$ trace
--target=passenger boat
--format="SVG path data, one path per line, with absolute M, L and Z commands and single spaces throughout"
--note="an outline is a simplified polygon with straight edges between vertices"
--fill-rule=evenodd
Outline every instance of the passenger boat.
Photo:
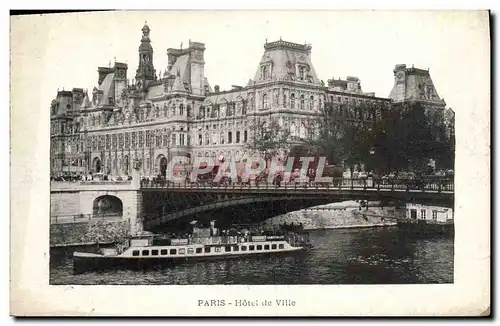
M 166 266 L 189 261 L 236 258 L 240 257 L 259 256 L 296 252 L 310 246 L 309 234 L 287 232 L 280 234 L 272 234 L 264 235 L 260 234 L 218 235 L 213 229 L 213 224 L 209 236 L 204 236 L 199 232 L 186 238 L 174 238 L 146 232 L 134 236 L 112 248 L 101 248 L 96 253 L 84 252 L 73 252 L 74 272 L 79 273 L 94 270 L 110 269 L 118 267 L 135 268 L 140 269 L 150 267 Z

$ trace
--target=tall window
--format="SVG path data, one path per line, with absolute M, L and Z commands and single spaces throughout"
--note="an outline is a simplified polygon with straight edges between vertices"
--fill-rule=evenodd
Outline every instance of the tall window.
M 199 134 L 198 137 L 198 141 L 199 145 L 203 145 L 203 138 L 202 134 Z
M 174 133 L 173 132 L 171 137 L 172 141 L 172 146 L 176 146 L 177 144 L 176 138 L 176 134 Z
M 167 132 L 165 131 L 167 130 L 164 130 L 163 137 L 163 146 L 165 147 L 169 146 L 169 136 Z
M 432 218 L 433 220 L 437 220 L 437 212 L 438 211 L 434 210 L 432 212 Z
M 220 144 L 224 144 L 225 142 L 224 134 L 222 131 L 220 134 Z
M 180 146 L 184 146 L 185 144 L 185 134 L 181 133 L 180 135 L 179 133 L 179 144 Z
M 300 67 L 299 70 L 299 78 L 300 80 L 304 80 L 305 78 L 305 69 L 304 67 Z
M 179 109 L 179 115 L 182 116 L 184 115 L 184 105 L 182 104 L 180 104 Z
M 206 133 L 205 136 L 205 145 L 209 145 L 210 141 L 210 138 L 208 133 Z
M 426 210 L 425 209 L 421 209 L 421 219 L 426 219 Z
M 304 108 L 305 102 L 304 95 L 301 95 L 300 98 L 300 109 L 303 110 Z
M 291 95 L 291 108 L 294 109 L 295 109 L 295 95 L 293 92 Z
M 156 130 L 156 137 L 155 142 L 156 140 L 156 146 L 157 148 L 161 147 L 161 141 L 162 141 L 161 137 L 162 139 L 161 135 L 160 130 Z
M 232 133 L 230 130 L 228 133 L 228 144 L 231 144 L 232 142 Z
M 248 135 L 247 130 L 244 131 L 243 142 L 245 142 L 245 144 L 248 140 Z
M 267 94 L 263 94 L 262 103 L 263 101 L 263 109 L 268 109 L 268 101 Z
M 309 105 L 309 109 L 312 110 L 314 109 L 314 96 L 310 96 L 310 100 L 309 103 L 310 101 Z
M 236 143 L 240 143 L 240 131 L 237 131 L 236 134 Z
M 268 74 L 267 68 L 265 65 L 262 69 L 262 79 L 267 79 L 267 72 Z

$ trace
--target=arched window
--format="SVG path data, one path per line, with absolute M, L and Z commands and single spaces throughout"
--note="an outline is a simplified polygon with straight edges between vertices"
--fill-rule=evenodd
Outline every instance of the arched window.
M 174 103 L 172 106 L 172 115 L 174 115 L 175 117 L 176 113 L 176 106 Z
M 267 94 L 263 94 L 262 101 L 263 105 L 263 109 L 268 109 L 268 101 Z
M 294 109 L 295 109 L 295 95 L 293 92 L 291 95 L 291 108 Z
M 309 109 L 312 110 L 314 109 L 314 96 L 310 96 L 310 100 Z
M 220 134 L 220 144 L 224 144 L 225 142 L 224 134 L 222 131 Z
M 307 131 L 306 127 L 304 123 L 301 123 L 299 132 L 299 136 L 301 139 L 305 139 L 306 137 Z
M 262 69 L 262 79 L 267 79 L 267 72 L 268 74 L 267 68 L 265 65 Z
M 305 102 L 304 95 L 301 95 L 300 98 L 300 109 L 303 110 L 305 105 Z
M 294 122 L 292 122 L 290 128 L 290 133 L 292 137 L 296 137 L 297 135 L 297 130 L 296 126 Z
M 184 105 L 182 104 L 180 104 L 179 109 L 179 115 L 182 116 L 184 115 Z
M 210 141 L 210 137 L 208 133 L 206 133 L 205 136 L 205 145 L 209 145 Z
M 202 134 L 199 134 L 198 137 L 198 143 L 199 145 L 203 145 L 203 139 Z

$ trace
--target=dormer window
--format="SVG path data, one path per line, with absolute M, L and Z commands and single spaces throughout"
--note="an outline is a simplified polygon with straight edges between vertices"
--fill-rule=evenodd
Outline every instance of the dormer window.
M 304 80 L 306 79 L 305 68 L 306 67 L 300 67 L 299 70 L 299 80 Z
M 262 78 L 263 80 L 267 79 L 268 71 L 266 66 L 265 66 L 263 67 L 262 68 Z

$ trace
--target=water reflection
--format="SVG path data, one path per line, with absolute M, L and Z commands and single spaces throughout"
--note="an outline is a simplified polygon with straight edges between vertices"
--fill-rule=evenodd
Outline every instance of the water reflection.
M 69 250 L 57 249 L 51 251 L 50 284 L 387 284 L 410 283 L 453 283 L 453 238 L 436 237 L 423 239 L 414 237 L 409 237 L 395 227 L 382 228 L 331 230 L 319 230 L 311 232 L 311 239 L 314 247 L 303 252 L 282 256 L 260 257 L 190 263 L 157 270 L 140 271 L 120 270 L 73 275 L 71 253 L 74 249 Z

